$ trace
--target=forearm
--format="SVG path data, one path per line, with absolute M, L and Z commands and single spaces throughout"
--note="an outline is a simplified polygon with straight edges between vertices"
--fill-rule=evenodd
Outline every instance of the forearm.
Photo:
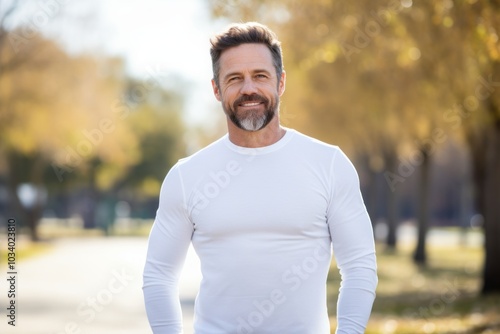
M 178 293 L 171 291 L 167 291 L 163 284 L 150 283 L 152 284 L 145 284 L 143 289 L 146 311 L 149 322 L 154 334 L 177 334 L 182 333 L 182 316 Z
M 341 269 L 342 279 L 337 308 L 337 322 L 338 322 L 336 334 L 360 334 L 364 333 L 370 316 L 372 307 L 375 297 L 375 292 L 378 281 L 375 266 L 375 254 L 368 255 L 349 266 L 348 265 Z
M 149 322 L 154 334 L 177 334 L 182 333 L 182 315 L 179 297 L 178 286 L 181 269 L 184 261 L 187 246 L 167 239 L 158 226 L 154 226 L 150 237 L 147 257 L 143 275 L 143 291 L 146 310 Z

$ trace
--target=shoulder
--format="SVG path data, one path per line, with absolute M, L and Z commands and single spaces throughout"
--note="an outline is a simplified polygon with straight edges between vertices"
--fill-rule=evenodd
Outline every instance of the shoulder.
M 308 154 L 317 155 L 327 155 L 331 157 L 343 152 L 338 146 L 333 144 L 327 143 L 316 138 L 309 136 L 298 131 L 293 129 L 288 129 L 288 131 L 292 131 L 294 136 L 293 138 L 294 144 L 297 148 L 301 149 L 304 153 Z
M 221 150 L 224 146 L 223 141 L 227 140 L 227 135 L 225 135 L 218 139 L 207 146 L 186 157 L 179 159 L 176 165 L 178 169 L 179 168 L 184 168 L 188 167 L 192 165 L 198 165 L 201 163 L 205 163 L 210 161 L 217 157 Z
M 338 175 L 357 177 L 357 173 L 351 160 L 339 146 L 327 143 L 315 138 L 301 133 L 295 130 L 290 130 L 294 132 L 294 139 L 295 145 L 294 149 L 296 149 L 300 156 L 309 161 L 317 161 L 324 166 L 328 166 L 329 172 Z

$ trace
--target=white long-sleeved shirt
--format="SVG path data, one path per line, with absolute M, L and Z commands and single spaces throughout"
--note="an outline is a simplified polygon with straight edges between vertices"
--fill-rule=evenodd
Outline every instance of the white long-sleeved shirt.
M 337 308 L 337 334 L 364 333 L 374 299 L 377 282 L 375 249 L 371 225 L 360 193 L 358 176 L 352 164 L 339 148 L 308 137 L 288 128 L 284 137 L 270 146 L 258 148 L 245 148 L 234 145 L 227 135 L 191 156 L 180 160 L 167 174 L 161 189 L 159 208 L 150 236 L 144 274 L 143 290 L 148 318 L 154 334 L 182 334 L 182 318 L 178 292 L 178 282 L 188 247 L 191 242 L 200 260 L 203 278 L 195 304 L 195 334 L 278 334 L 322 334 L 331 333 L 326 303 L 326 279 L 330 265 L 332 248 L 341 276 L 341 285 Z

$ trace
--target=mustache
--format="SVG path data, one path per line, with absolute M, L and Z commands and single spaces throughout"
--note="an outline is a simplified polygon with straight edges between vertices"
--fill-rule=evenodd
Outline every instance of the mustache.
M 258 94 L 254 94 L 250 95 L 243 95 L 234 101 L 233 106 L 235 108 L 241 104 L 247 102 L 262 102 L 267 105 L 269 101 L 267 98 Z

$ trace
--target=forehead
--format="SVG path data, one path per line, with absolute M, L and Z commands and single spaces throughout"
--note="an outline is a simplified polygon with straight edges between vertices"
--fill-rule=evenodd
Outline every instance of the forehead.
M 249 71 L 257 69 L 264 69 L 271 72 L 274 68 L 271 52 L 265 44 L 255 44 L 244 44 L 227 49 L 221 54 L 220 63 L 220 70 L 221 74 L 229 72 L 240 71 Z

